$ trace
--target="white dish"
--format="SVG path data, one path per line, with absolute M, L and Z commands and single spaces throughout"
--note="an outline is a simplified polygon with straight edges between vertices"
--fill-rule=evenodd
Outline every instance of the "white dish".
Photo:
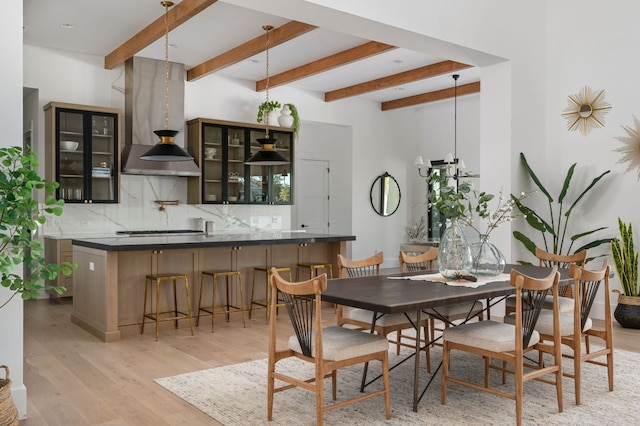
M 60 149 L 63 150 L 74 151 L 78 148 L 79 144 L 78 142 L 72 141 L 61 141 L 60 144 Z

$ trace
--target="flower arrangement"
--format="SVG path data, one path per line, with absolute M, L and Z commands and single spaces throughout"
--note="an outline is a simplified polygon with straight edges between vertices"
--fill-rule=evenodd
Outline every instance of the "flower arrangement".
M 448 220 L 454 221 L 465 220 L 472 208 L 467 196 L 473 191 L 472 184 L 462 181 L 458 183 L 457 187 L 450 185 L 448 176 L 444 173 L 440 173 L 433 171 L 427 179 L 428 185 L 432 189 L 428 194 L 429 207 L 435 208 Z
M 427 230 L 424 216 L 421 216 L 416 222 L 410 225 L 405 228 L 405 232 L 409 240 L 415 242 L 422 241 L 427 234 Z
M 509 197 L 504 197 L 501 189 L 498 198 L 498 203 L 493 211 L 490 209 L 489 204 L 495 197 L 494 195 L 484 192 L 479 193 L 472 191 L 475 196 L 476 202 L 476 206 L 474 210 L 481 219 L 486 219 L 486 228 L 482 231 L 475 225 L 472 219 L 466 224 L 476 231 L 480 235 L 484 235 L 488 236 L 493 230 L 497 228 L 503 223 L 512 221 L 519 217 L 525 216 L 522 214 L 514 214 L 515 205 L 532 194 L 523 192 L 517 197 L 513 196 Z

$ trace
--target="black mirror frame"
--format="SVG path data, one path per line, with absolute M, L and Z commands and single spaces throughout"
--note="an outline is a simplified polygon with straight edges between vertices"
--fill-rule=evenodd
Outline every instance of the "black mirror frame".
M 393 215 L 398 209 L 400 205 L 401 197 L 401 191 L 400 186 L 395 178 L 387 172 L 385 170 L 385 173 L 377 177 L 374 180 L 370 190 L 370 199 L 371 205 L 374 211 L 379 215 L 385 217 Z M 374 204 L 374 190 L 376 183 L 386 178 L 391 179 L 396 186 L 398 191 L 398 202 L 394 209 L 388 213 L 384 215 L 384 210 L 376 208 L 376 205 L 382 207 L 382 200 L 383 194 L 380 190 L 380 199 L 375 201 L 379 202 Z

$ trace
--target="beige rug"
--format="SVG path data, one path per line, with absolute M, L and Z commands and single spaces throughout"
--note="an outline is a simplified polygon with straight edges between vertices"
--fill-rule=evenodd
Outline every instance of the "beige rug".
M 266 421 L 266 384 L 267 360 L 256 361 L 194 372 L 155 380 L 160 385 L 225 425 L 315 425 L 315 400 L 312 393 L 298 389 L 286 391 L 275 395 L 273 422 Z M 446 405 L 440 405 L 441 376 L 439 372 L 419 404 L 418 412 L 412 412 L 412 396 L 413 360 L 391 371 L 391 392 L 392 420 L 385 421 L 383 398 L 375 398 L 325 413 L 325 425 L 500 425 L 515 424 L 515 405 L 514 401 L 453 384 L 449 384 Z M 615 387 L 613 392 L 608 392 L 606 368 L 587 364 L 583 370 L 582 405 L 574 405 L 573 379 L 564 378 L 564 412 L 558 413 L 554 386 L 536 382 L 525 382 L 525 395 L 523 425 L 634 425 L 640 423 L 640 415 L 637 411 L 639 375 L 636 371 L 640 355 L 619 350 L 615 352 Z M 478 383 L 482 383 L 482 360 L 459 352 L 454 352 L 452 374 L 476 378 Z M 338 399 L 358 393 L 362 367 L 340 370 L 338 377 Z M 298 372 L 303 379 L 313 375 L 309 365 L 297 360 L 285 360 L 280 363 L 289 372 Z M 440 360 L 440 349 L 434 349 L 431 357 L 437 364 Z M 330 401 L 330 380 L 326 380 L 325 395 Z M 502 389 L 509 391 L 514 388 L 512 378 Z M 497 374 L 491 384 L 498 387 L 499 379 Z M 428 377 L 423 373 L 420 383 L 425 384 Z M 398 360 L 394 353 L 390 352 L 390 360 Z

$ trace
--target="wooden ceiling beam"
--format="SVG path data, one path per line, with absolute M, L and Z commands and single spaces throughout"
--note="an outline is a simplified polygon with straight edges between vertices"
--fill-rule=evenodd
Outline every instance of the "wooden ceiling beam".
M 386 44 L 372 41 L 361 45 L 309 63 L 269 77 L 269 87 L 271 88 L 282 85 L 313 75 L 362 59 L 396 48 L 397 47 Z M 256 82 L 256 91 L 262 91 L 266 89 L 266 78 Z
M 470 67 L 469 65 L 449 60 L 447 60 L 411 70 L 354 85 L 338 89 L 325 93 L 324 98 L 325 102 L 333 101 L 362 94 L 385 89 L 433 77 L 444 74 L 461 70 Z
M 140 51 L 159 39 L 164 36 L 165 32 L 164 13 L 161 16 L 106 56 L 104 62 L 105 69 L 112 69 L 120 65 Z M 183 0 L 168 11 L 168 26 L 170 31 L 176 28 L 211 5 L 217 2 L 217 0 Z
M 192 81 L 219 70 L 249 58 L 264 51 L 266 47 L 266 33 L 242 44 L 216 57 L 212 58 L 201 64 L 195 66 L 187 71 L 187 81 Z M 317 28 L 316 26 L 311 25 L 296 21 L 291 21 L 271 31 L 270 38 L 270 48 L 286 42 Z
M 455 96 L 455 87 L 444 89 L 390 101 L 382 102 L 381 109 L 383 111 L 412 106 L 445 99 L 452 98 Z M 461 96 L 480 92 L 480 81 L 463 85 L 457 86 L 457 95 Z

